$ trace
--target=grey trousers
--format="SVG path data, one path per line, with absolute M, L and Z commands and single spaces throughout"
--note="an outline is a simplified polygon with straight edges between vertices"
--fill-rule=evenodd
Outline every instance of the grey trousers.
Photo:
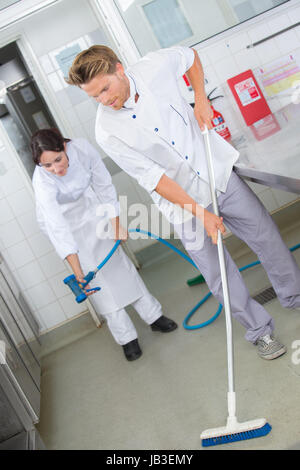
M 233 172 L 230 177 L 226 191 L 218 197 L 219 212 L 230 231 L 246 243 L 257 255 L 267 273 L 273 287 L 282 306 L 289 308 L 295 308 L 300 306 L 300 270 L 293 256 L 282 240 L 277 227 L 261 202 L 245 182 Z M 260 336 L 273 333 L 274 328 L 274 322 L 272 318 L 264 308 L 249 296 L 249 292 L 235 263 L 224 246 L 232 315 L 247 329 L 245 338 L 254 344 Z M 183 224 L 181 228 L 174 226 L 189 254 L 203 275 L 211 292 L 220 303 L 224 305 L 218 255 L 217 246 L 212 244 L 211 240 L 204 232 L 204 244 L 202 248 L 197 250 L 188 250 L 188 243 L 192 239 L 191 224 Z M 213 212 L 212 206 L 208 206 L 208 210 Z

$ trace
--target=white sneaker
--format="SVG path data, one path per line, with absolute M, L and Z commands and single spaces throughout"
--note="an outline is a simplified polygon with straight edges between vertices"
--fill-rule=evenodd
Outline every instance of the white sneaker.
M 255 344 L 258 346 L 258 353 L 261 358 L 268 360 L 272 360 L 286 353 L 287 349 L 284 345 L 283 345 L 271 335 L 263 335 L 265 336 L 260 337 Z

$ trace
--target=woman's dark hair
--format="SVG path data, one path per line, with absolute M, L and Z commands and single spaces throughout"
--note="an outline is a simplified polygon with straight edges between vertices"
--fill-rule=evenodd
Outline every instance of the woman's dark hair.
M 71 139 L 64 138 L 61 134 L 59 130 L 55 128 L 48 129 L 42 129 L 38 131 L 32 136 L 31 140 L 31 144 L 30 144 L 34 162 L 37 166 L 40 162 L 40 157 L 44 151 L 49 151 L 60 152 L 64 150 L 64 143 L 69 142 Z

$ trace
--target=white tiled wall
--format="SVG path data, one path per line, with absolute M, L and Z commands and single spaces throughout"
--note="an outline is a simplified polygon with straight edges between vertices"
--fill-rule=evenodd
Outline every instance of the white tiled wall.
M 41 326 L 41 332 L 55 326 L 86 310 L 86 305 L 78 305 L 69 290 L 62 282 L 65 277 L 70 274 L 64 263 L 58 256 L 47 238 L 41 233 L 36 221 L 33 195 L 31 186 L 26 174 L 22 172 L 20 164 L 13 148 L 4 133 L 4 130 L 0 123 L 0 165 L 2 170 L 0 174 L 0 251 L 12 272 Z
M 33 193 L 12 149 L 7 142 L 3 128 L 0 128 L 0 218 L 0 249 L 24 292 L 44 331 L 74 317 L 86 307 L 75 303 L 72 295 L 61 281 L 69 272 L 63 262 L 59 259 L 50 243 L 40 231 L 35 219 Z M 96 105 L 79 88 L 68 86 L 64 81 L 55 58 L 56 54 L 64 48 L 76 43 L 85 48 L 94 43 L 104 43 L 110 46 L 110 40 L 106 37 L 94 16 L 88 1 L 68 0 L 50 9 L 48 14 L 43 13 L 43 22 L 38 14 L 27 23 L 22 24 L 22 28 L 42 69 L 45 81 L 51 89 L 56 99 L 57 109 L 62 113 L 71 130 L 69 137 L 83 136 L 95 145 L 94 132 L 94 121 L 96 113 Z M 252 49 L 246 49 L 247 45 L 293 23 L 300 21 L 300 6 L 291 8 L 280 14 L 275 13 L 266 20 L 262 19 L 250 28 L 245 24 L 242 30 L 210 45 L 198 48 L 208 81 L 208 91 L 214 87 L 224 84 L 228 78 L 249 68 L 255 69 L 289 52 L 300 50 L 300 28 L 295 29 L 257 47 Z M 130 202 L 143 202 L 149 205 L 152 201 L 145 191 L 133 180 L 121 171 L 112 177 L 119 194 L 127 194 Z M 276 210 L 297 197 L 293 194 L 287 193 L 251 183 L 250 185 L 270 211 Z M 238 110 L 233 101 L 219 100 L 216 107 L 223 113 L 232 133 L 237 132 L 241 121 Z M 129 241 L 131 251 L 138 251 L 148 244 L 147 240 Z M 268 102 L 273 112 L 285 103 L 283 97 Z M 53 31 L 53 25 L 63 19 L 63 23 Z

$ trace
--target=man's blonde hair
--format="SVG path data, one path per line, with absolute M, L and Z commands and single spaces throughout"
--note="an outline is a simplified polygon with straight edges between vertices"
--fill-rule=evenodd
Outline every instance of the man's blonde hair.
M 88 83 L 99 74 L 113 74 L 116 70 L 116 63 L 122 63 L 111 48 L 101 45 L 94 45 L 78 54 L 74 60 L 70 69 L 69 70 L 69 76 L 66 82 L 71 85 L 79 86 Z

